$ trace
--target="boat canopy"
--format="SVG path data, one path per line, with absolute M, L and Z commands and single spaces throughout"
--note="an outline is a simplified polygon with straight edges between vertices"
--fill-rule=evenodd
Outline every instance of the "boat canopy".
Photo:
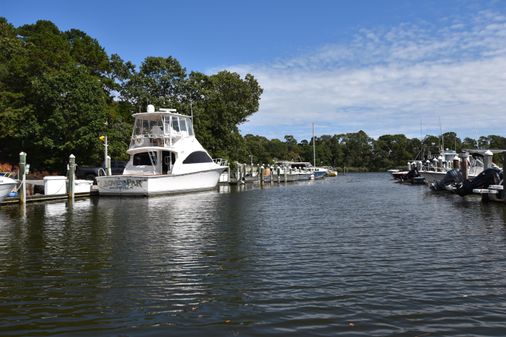
M 164 111 L 141 113 L 134 114 L 135 120 L 130 148 L 153 146 L 171 146 L 179 140 L 188 137 L 193 137 L 194 135 L 193 125 L 191 117 Z
M 186 135 L 193 135 L 193 125 L 190 116 L 152 113 L 145 113 L 143 114 L 136 114 L 134 127 L 133 136 L 137 136 L 156 135 L 154 136 L 175 134 Z

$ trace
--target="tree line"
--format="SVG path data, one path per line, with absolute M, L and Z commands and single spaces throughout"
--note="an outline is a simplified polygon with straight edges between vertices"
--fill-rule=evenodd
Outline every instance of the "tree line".
M 262 89 L 251 74 L 241 77 L 238 73 L 223 71 L 210 75 L 193 71 L 189 73 L 174 57 L 146 57 L 139 67 L 115 54 L 108 55 L 96 39 L 77 29 L 62 31 L 52 22 L 44 20 L 14 28 L 5 18 L 0 18 L 0 162 L 17 163 L 19 152 L 24 151 L 28 153 L 32 168 L 49 170 L 63 170 L 68 157 L 73 152 L 79 164 L 99 164 L 102 160 L 103 146 L 99 139 L 100 134 L 108 133 L 109 151 L 113 158 L 125 159 L 133 122 L 132 113 L 145 111 L 147 104 L 177 109 L 181 114 L 193 112 L 196 135 L 212 155 L 237 160 L 247 156 L 243 140 L 237 126 L 258 110 Z
M 0 17 L 0 163 L 17 163 L 19 152 L 26 151 L 33 168 L 41 170 L 64 171 L 68 157 L 72 153 L 76 156 L 78 164 L 99 164 L 103 158 L 103 146 L 98 136 L 108 133 L 109 153 L 114 159 L 125 159 L 133 122 L 132 113 L 145 111 L 147 104 L 177 109 L 180 113 L 193 114 L 196 136 L 212 156 L 240 162 L 271 163 L 277 160 L 313 161 L 313 142 L 315 142 L 317 165 L 355 167 L 364 170 L 380 170 L 401 165 L 413 158 L 422 150 L 437 147 L 441 138 L 427 135 L 424 140 L 410 139 L 402 135 L 384 135 L 375 140 L 362 131 L 336 135 L 325 135 L 308 140 L 297 141 L 293 135 L 286 135 L 283 140 L 271 139 L 256 135 L 241 135 L 238 126 L 258 110 L 262 89 L 252 74 L 242 76 L 229 70 L 210 75 L 194 71 L 189 72 L 173 57 L 146 57 L 139 66 L 124 60 L 117 54 L 108 55 L 96 39 L 77 29 L 62 31 L 51 21 L 43 20 L 17 27 Z M 506 138 L 494 135 L 474 140 L 466 137 L 462 142 L 453 131 L 444 135 L 445 143 L 457 149 L 483 147 L 506 148 Z
M 244 137 L 248 151 L 253 156 L 251 161 L 259 163 L 271 163 L 279 159 L 298 161 L 313 162 L 313 140 L 317 166 L 330 166 L 340 169 L 345 168 L 358 171 L 381 171 L 392 168 L 401 167 L 406 167 L 408 161 L 416 159 L 424 159 L 439 155 L 441 147 L 458 152 L 468 150 L 482 148 L 506 149 L 506 138 L 498 135 L 483 136 L 476 140 L 471 138 L 460 139 L 455 132 L 447 132 L 440 136 L 428 135 L 422 139 L 414 138 L 409 138 L 402 134 L 388 135 L 383 135 L 374 140 L 363 131 L 352 133 L 329 135 L 324 135 L 307 140 L 298 141 L 291 135 L 284 136 L 284 141 L 249 134 Z M 498 154 L 497 162 L 502 162 Z

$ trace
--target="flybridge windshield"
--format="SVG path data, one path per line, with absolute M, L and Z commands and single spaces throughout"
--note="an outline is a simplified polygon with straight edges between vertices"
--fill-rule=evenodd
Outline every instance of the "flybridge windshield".
M 141 136 L 157 138 L 157 137 L 170 136 L 190 136 L 194 135 L 192 122 L 190 117 L 178 116 L 165 116 L 161 115 L 151 116 L 147 115 L 145 116 L 137 116 L 135 122 L 133 133 L 133 136 Z

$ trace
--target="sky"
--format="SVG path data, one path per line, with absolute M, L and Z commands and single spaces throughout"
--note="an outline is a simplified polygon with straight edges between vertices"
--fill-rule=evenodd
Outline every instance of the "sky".
M 412 138 L 454 130 L 460 138 L 495 134 L 506 136 L 506 1 L 444 0 L 407 1 L 403 0 L 254 0 L 249 1 L 215 0 L 164 1 L 160 0 L 130 1 L 0 0 L 0 15 L 16 26 L 33 23 L 40 19 L 51 20 L 63 31 L 73 28 L 79 29 L 96 38 L 109 54 L 115 53 L 139 66 L 147 56 L 175 56 L 188 71 L 199 71 L 211 74 L 224 70 L 254 75 L 263 89 L 259 110 L 240 126 L 243 135 L 249 133 L 281 139 L 286 135 L 293 135 L 297 140 L 310 139 L 313 122 L 317 135 L 364 131 L 374 139 L 384 134 L 404 134 Z

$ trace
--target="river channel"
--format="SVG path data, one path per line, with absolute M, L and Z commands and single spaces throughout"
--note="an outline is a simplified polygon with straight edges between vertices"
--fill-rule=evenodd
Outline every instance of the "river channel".
M 63 202 L 30 204 L 24 209 L 17 206 L 5 206 L 0 209 L 0 336 L 357 336 L 506 336 L 506 205 L 481 203 L 479 198 L 433 193 L 425 186 L 402 185 L 393 182 L 386 173 L 353 174 L 309 182 L 239 188 L 226 186 L 217 191 L 149 198 L 95 198 L 77 201 L 70 206 Z

